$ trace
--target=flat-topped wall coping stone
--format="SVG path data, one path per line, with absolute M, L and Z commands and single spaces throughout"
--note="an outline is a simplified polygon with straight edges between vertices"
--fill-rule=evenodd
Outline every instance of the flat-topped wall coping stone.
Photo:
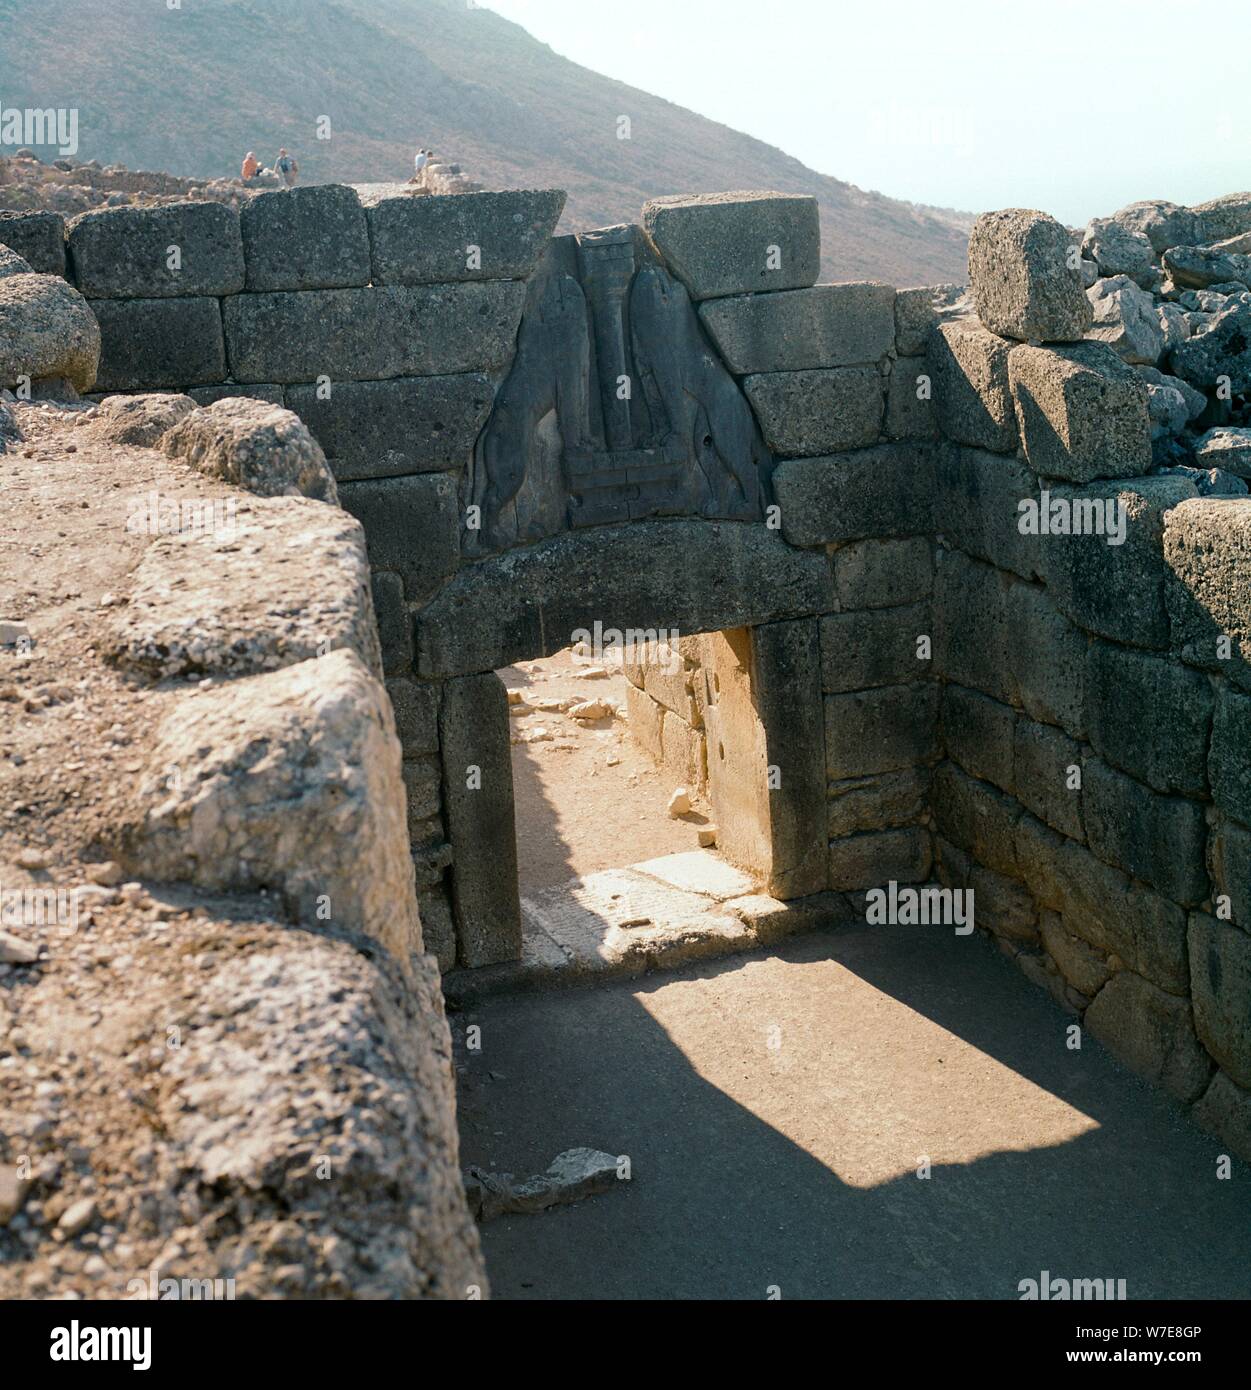
M 99 209 L 80 214 L 69 223 L 67 240 L 71 272 L 75 284 L 86 297 L 108 299 L 154 298 L 233 295 L 244 289 L 245 268 L 238 212 L 218 202 L 180 202 L 152 208 L 119 207 Z
M 246 268 L 247 291 L 283 291 L 366 286 L 371 278 L 370 244 L 365 214 L 354 188 L 330 184 L 259 193 L 244 205 L 239 216 Z

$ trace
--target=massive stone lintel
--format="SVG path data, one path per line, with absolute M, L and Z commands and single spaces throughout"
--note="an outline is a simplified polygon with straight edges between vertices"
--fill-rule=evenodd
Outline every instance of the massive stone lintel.
M 830 611 L 834 607 L 832 576 L 824 554 L 797 551 L 764 526 L 688 519 L 639 523 L 566 535 L 464 568 L 417 617 L 418 669 L 423 676 L 440 677 L 495 670 L 519 660 L 550 655 L 569 645 L 577 628 L 592 628 L 596 620 L 617 630 L 675 628 L 687 635 Z

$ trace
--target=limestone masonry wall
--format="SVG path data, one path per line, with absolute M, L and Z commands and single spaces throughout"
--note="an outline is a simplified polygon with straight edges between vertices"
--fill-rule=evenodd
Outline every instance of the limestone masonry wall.
M 815 283 L 820 243 L 813 199 L 754 193 L 656 200 L 637 226 L 553 239 L 564 195 L 539 191 L 360 201 L 350 189 L 325 187 L 259 196 L 238 215 L 216 204 L 88 213 L 68 228 L 68 272 L 100 322 L 100 391 L 186 390 L 199 402 L 245 393 L 295 410 L 323 446 L 344 505 L 365 524 L 385 674 L 403 747 L 409 830 L 427 946 L 446 968 L 508 962 L 521 952 L 505 700 L 495 669 L 558 650 L 595 623 L 680 631 L 681 670 L 672 678 L 636 664 L 630 702 L 658 757 L 699 787 L 712 775 L 703 633 L 737 632 L 763 729 L 761 767 L 777 772 L 761 875 L 783 900 L 933 881 L 974 890 L 976 922 L 1131 1068 L 1165 1088 L 1237 1151 L 1251 1155 L 1251 660 L 1251 266 L 1251 194 L 1192 209 L 1141 203 L 1076 235 L 1040 213 L 1011 210 L 982 217 L 970 238 L 971 305 L 955 288 Z

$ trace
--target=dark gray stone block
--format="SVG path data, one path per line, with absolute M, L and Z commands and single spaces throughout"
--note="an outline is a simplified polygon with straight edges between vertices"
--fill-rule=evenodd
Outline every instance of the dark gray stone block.
M 918 657 L 918 636 L 932 636 L 931 612 L 928 603 L 909 606 L 855 611 L 830 615 L 820 620 L 822 687 L 826 694 L 842 693 L 927 679 L 931 676 L 933 662 Z
M 1080 340 L 1091 323 L 1092 309 L 1084 294 L 1080 271 L 1070 265 L 1075 240 L 1061 224 L 1045 213 L 1034 210 L 1010 208 L 982 214 L 975 223 L 969 237 L 969 279 L 979 319 L 991 331 L 1013 339 L 1061 342 Z
M 412 624 L 405 601 L 403 580 L 400 575 L 390 571 L 375 569 L 370 577 L 375 615 L 378 628 L 384 673 L 389 676 L 400 675 L 411 672 L 413 664 Z
M 101 392 L 174 388 L 183 389 L 222 381 L 227 372 L 220 308 L 217 298 L 159 299 L 95 300 L 90 303 L 101 330 L 102 350 L 96 385 Z
M 246 268 L 246 288 L 250 291 L 287 291 L 366 286 L 371 280 L 370 242 L 364 212 L 354 189 L 340 185 L 314 185 L 261 193 L 243 205 L 239 218 Z
M 935 528 L 950 545 L 1029 580 L 1038 577 L 1041 571 L 1040 542 L 1038 537 L 1021 533 L 1020 501 L 1038 497 L 1037 477 L 1019 459 L 972 448 L 946 449 L 939 456 L 935 509 Z
M 491 411 L 495 390 L 492 380 L 478 372 L 447 376 L 413 377 L 387 381 L 331 383 L 328 398 L 321 399 L 315 385 L 289 386 L 286 404 L 302 418 L 324 450 L 338 480 L 348 481 L 463 468 Z
M 1008 355 L 1013 343 L 987 331 L 973 319 L 962 319 L 940 324 L 930 334 L 927 345 L 927 358 L 933 383 L 933 406 L 941 430 L 950 440 L 974 447 L 1007 454 L 1015 453 L 1018 442 L 1018 427 L 1008 374 Z
M 775 498 L 781 508 L 782 533 L 793 546 L 812 546 L 850 540 L 926 534 L 932 529 L 933 502 L 939 446 L 907 443 L 887 445 L 823 457 L 792 460 L 779 464 L 773 476 Z
M 1212 833 L 1212 873 L 1216 892 L 1228 899 L 1233 921 L 1242 929 L 1251 932 L 1251 830 L 1232 820 L 1220 818 Z
M 462 569 L 449 586 L 417 616 L 419 672 L 426 678 L 498 669 L 518 661 L 552 654 L 570 644 L 577 629 L 592 629 L 598 620 L 620 631 L 674 629 L 688 635 L 828 612 L 834 608 L 832 579 L 825 555 L 793 550 L 781 537 L 758 524 L 679 520 L 646 522 L 560 536 L 507 555 L 484 560 Z
M 459 562 L 459 513 L 455 478 L 447 473 L 345 483 L 339 490 L 341 504 L 360 520 L 365 529 L 369 559 L 374 568 L 392 570 L 401 577 L 408 602 L 416 603 L 428 600 L 455 571 Z
M 1084 1024 L 1097 1039 L 1133 1072 L 1183 1102 L 1194 1101 L 1208 1085 L 1213 1065 L 1195 1038 L 1189 1002 L 1157 988 L 1130 971 L 1120 971 L 1106 984 L 1084 1014 Z
M 884 408 L 883 382 L 877 367 L 851 367 L 834 369 L 772 373 L 744 377 L 743 388 L 757 416 L 766 443 L 779 457 L 804 457 L 854 449 L 874 443 L 881 434 Z
M 894 359 L 889 379 L 884 432 L 888 438 L 895 440 L 909 439 L 928 440 L 940 438 L 940 433 L 933 410 L 931 395 L 932 383 L 925 357 L 917 357 Z
M 941 708 L 941 729 L 946 751 L 970 776 L 991 783 L 1007 793 L 1015 792 L 1015 711 L 1009 706 L 973 690 L 951 683 L 944 686 Z
M 185 202 L 150 208 L 119 207 L 94 210 L 81 214 L 68 224 L 68 251 L 74 283 L 87 298 L 150 298 L 234 295 L 244 288 L 244 263 L 238 213 L 224 204 L 213 202 Z M 177 264 L 171 264 L 176 249 Z
M 1018 700 L 1018 688 L 1013 667 L 1014 638 L 1008 608 L 1009 579 L 992 567 L 970 559 L 959 552 L 939 550 L 936 572 L 934 611 L 936 664 L 941 676 L 1010 704 Z
M 782 292 L 730 297 L 703 303 L 699 316 L 731 370 L 737 374 L 782 372 L 876 363 L 894 347 L 894 287 L 874 282 L 850 282 Z
M 259 384 L 237 385 L 233 383 L 224 383 L 219 385 L 191 388 L 186 392 L 199 406 L 207 406 L 219 400 L 239 398 L 254 399 L 285 407 L 284 387 L 274 384 Z
M 387 380 L 399 377 L 443 375 L 501 368 L 512 357 L 525 294 L 523 283 L 505 281 L 488 283 L 330 290 L 239 295 L 225 301 L 223 312 L 233 378 L 237 381 L 276 381 L 286 384 L 314 382 L 323 375 L 333 381 Z
M 829 783 L 827 787 L 828 813 L 827 825 L 830 840 L 861 833 L 914 825 L 920 821 L 925 811 L 929 792 L 929 769 L 921 767 L 904 769 L 889 773 L 841 780 Z
M 1088 635 L 1065 618 L 1042 587 L 1016 582 L 1007 586 L 1006 599 L 1010 684 L 1019 703 L 1034 721 L 1062 726 L 1074 739 L 1086 736 L 1085 688 Z
M 452 852 L 452 896 L 458 936 L 458 961 L 464 967 L 478 967 L 518 959 L 521 953 L 521 922 L 507 696 L 502 682 L 494 672 L 447 681 L 440 709 L 444 809 Z
M 532 274 L 553 233 L 565 205 L 566 194 L 558 190 L 508 190 L 424 197 L 403 196 L 379 201 L 367 209 L 374 283 L 378 285 L 412 285 L 475 280 L 524 279 Z
M 1084 839 L 1081 809 L 1081 746 L 1058 729 L 1021 718 L 1015 725 L 1014 765 L 1016 797 L 1026 808 L 1055 830 L 1077 841 Z
M 747 293 L 808 287 L 815 284 L 820 269 L 820 227 L 817 200 L 808 194 L 795 196 L 766 192 L 732 192 L 715 194 L 670 196 L 651 200 L 643 208 L 643 225 L 659 252 L 695 300 Z
M 439 751 L 438 724 L 439 685 L 416 681 L 403 676 L 387 680 L 386 687 L 392 703 L 398 735 L 406 758 L 434 754 Z
M 827 778 L 835 781 L 898 770 L 934 760 L 938 753 L 937 722 L 939 687 L 933 682 L 917 683 L 825 697 L 825 749 Z
M 932 543 L 927 536 L 915 536 L 904 539 L 864 540 L 842 545 L 833 556 L 835 588 L 839 607 L 843 610 L 881 608 L 910 604 L 929 597 L 933 590 L 934 559 Z
M 64 277 L 66 273 L 65 221 L 61 214 L 49 211 L 16 212 L 0 210 L 0 245 L 6 246 L 25 260 L 34 272 Z
M 944 762 L 936 769 L 933 782 L 932 803 L 937 828 L 951 842 L 974 857 L 981 865 L 1012 878 L 1023 877 L 1017 857 L 1017 825 L 1024 813 L 1018 802 L 989 785 L 968 776 L 952 763 Z
M 1221 691 L 1216 707 L 1208 765 L 1213 799 L 1220 808 L 1251 827 L 1251 697 L 1225 687 Z

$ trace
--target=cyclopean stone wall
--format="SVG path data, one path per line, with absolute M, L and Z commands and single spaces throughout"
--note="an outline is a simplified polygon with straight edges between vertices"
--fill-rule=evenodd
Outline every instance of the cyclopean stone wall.
M 812 200 L 757 194 L 657 200 L 639 226 L 552 239 L 560 194 L 514 193 L 383 201 L 363 209 L 349 189 L 321 188 L 256 198 L 237 225 L 221 207 L 90 213 L 69 229 L 69 271 L 100 318 L 108 389 L 185 386 L 201 399 L 239 392 L 280 399 L 303 416 L 329 455 L 344 503 L 366 526 L 388 687 L 404 746 L 410 829 L 427 941 L 444 964 L 489 965 L 519 951 L 506 707 L 495 669 L 559 650 L 592 623 L 695 634 L 741 629 L 771 789 L 762 876 L 782 898 L 930 880 L 975 889 L 976 921 L 1128 1064 L 1177 1096 L 1234 1148 L 1251 1152 L 1251 867 L 1246 743 L 1251 709 L 1251 503 L 1233 496 L 1248 387 L 1241 292 L 1224 283 L 1182 340 L 1145 364 L 1108 325 L 1113 232 L 1084 242 L 1042 215 L 1009 210 L 979 222 L 969 249 L 976 315 L 945 291 L 815 283 L 819 248 Z M 1167 228 L 1204 229 L 1154 203 L 1125 217 L 1171 275 L 1199 274 Z M 1220 201 L 1222 239 L 1240 237 L 1250 201 Z M 1196 432 L 1215 428 L 1228 468 L 1212 468 Z M 1166 305 L 1185 292 L 1177 279 L 1152 283 Z

